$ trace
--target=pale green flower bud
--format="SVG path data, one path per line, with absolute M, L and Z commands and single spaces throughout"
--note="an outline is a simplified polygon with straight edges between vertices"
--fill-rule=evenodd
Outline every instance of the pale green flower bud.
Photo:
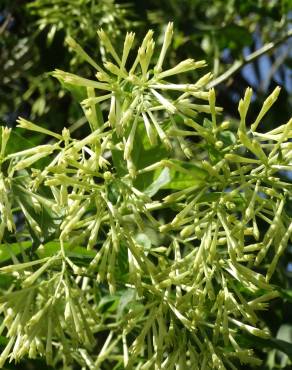
M 29 121 L 23 118 L 19 117 L 17 121 L 18 125 L 17 127 L 18 127 L 32 131 L 39 132 L 56 138 L 59 140 L 63 140 L 62 136 L 51 131 L 36 125 Z
M 115 110 L 116 106 L 115 101 L 116 103 L 116 99 L 114 95 L 111 96 L 110 108 L 108 118 L 109 122 L 113 128 L 114 127 L 116 126 L 116 115 Z
M 23 286 L 26 287 L 32 285 L 49 267 L 50 266 L 55 262 L 58 257 L 58 255 L 54 255 L 54 256 L 49 258 L 41 267 L 23 281 Z
M 71 36 L 67 36 L 65 41 L 66 41 L 69 46 L 83 59 L 93 66 L 94 68 L 100 72 L 103 72 L 102 68 L 95 63 L 94 61 L 84 50 Z
M 36 341 L 35 339 L 31 341 L 28 353 L 28 357 L 34 359 L 36 359 L 38 354 L 37 350 Z
M 152 113 L 151 111 L 147 111 L 148 114 L 160 138 L 160 139 L 165 146 L 166 148 L 170 150 L 172 147 L 170 142 L 165 133 L 160 126 L 155 117 Z
M 276 251 L 276 253 L 273 259 L 268 268 L 267 274 L 266 277 L 266 281 L 268 282 L 272 276 L 275 270 L 279 260 L 284 251 L 287 246 L 289 240 L 292 234 L 292 221 L 289 226 L 281 240 L 279 245 Z
M 254 131 L 255 131 L 257 127 L 261 120 L 277 99 L 281 89 L 280 88 L 278 85 L 266 100 L 265 100 L 261 109 L 255 121 L 251 126 L 251 130 Z
M 173 23 L 171 22 L 169 22 L 166 28 L 165 35 L 164 33 L 164 38 L 162 48 L 159 56 L 158 61 L 155 67 L 154 66 L 154 70 L 156 73 L 160 73 L 162 69 L 162 65 L 168 48 L 170 46 L 173 35 Z
M 154 51 L 155 44 L 153 40 L 149 40 L 145 48 L 140 47 L 138 51 L 139 62 L 141 66 L 142 73 L 144 78 L 146 78 L 146 74 Z
M 11 132 L 11 128 L 5 127 L 1 127 L 2 131 L 1 140 L 1 151 L 0 153 L 1 157 L 4 157 L 6 146 L 10 136 Z
M 107 62 L 104 63 L 105 68 L 113 74 L 119 77 L 120 78 L 127 78 L 128 75 L 124 72 L 124 70 L 112 63 L 107 61 Z
M 101 90 L 105 90 L 112 91 L 112 87 L 109 84 L 95 81 L 91 80 L 66 72 L 60 70 L 56 70 L 51 74 L 55 77 L 59 80 L 60 80 L 73 85 L 82 86 L 92 88 L 96 88 Z
M 146 131 L 148 137 L 151 144 L 151 145 L 155 145 L 156 143 L 156 136 L 155 132 L 152 127 L 146 114 L 146 113 L 143 112 L 142 115 Z
M 121 64 L 121 68 L 123 68 L 125 66 L 129 53 L 129 52 L 132 47 L 134 41 L 135 35 L 135 33 L 131 32 L 127 32 L 124 43 L 122 58 Z
M 238 107 L 238 109 L 240 116 L 241 120 L 240 124 L 239 129 L 240 130 L 244 132 L 246 128 L 245 125 L 246 116 L 250 103 L 252 95 L 253 92 L 251 88 L 247 88 L 245 92 L 244 98 L 240 100 Z
M 255 159 L 244 157 L 240 156 L 236 154 L 227 153 L 224 157 L 227 161 L 239 163 L 260 163 L 260 161 Z
M 266 339 L 270 337 L 270 334 L 268 330 L 266 329 L 263 330 L 259 329 L 247 324 L 245 324 L 235 319 L 229 317 L 229 320 L 242 329 L 246 330 L 248 332 L 253 335 Z
M 1 369 L 4 365 L 8 357 L 13 345 L 15 341 L 15 337 L 11 337 L 5 348 L 2 352 L 0 356 L 0 367 Z
M 144 38 L 142 43 L 141 46 L 142 49 L 145 49 L 147 44 L 152 38 L 154 32 L 151 30 L 149 30 Z M 129 72 L 129 75 L 133 75 L 137 66 L 139 62 L 139 56 L 137 53 L 137 56 Z
M 199 93 L 192 92 L 194 91 L 192 90 L 197 90 L 196 86 L 193 84 L 167 84 L 169 83 L 164 84 L 160 84 L 156 83 L 158 84 L 153 84 L 149 85 L 150 88 L 162 90 L 166 90 L 181 91 L 186 92 L 191 94 L 189 95 L 195 96 L 195 94 L 199 95 Z M 201 97 L 201 94 L 205 94 L 202 92 L 200 94 Z
M 86 99 L 85 99 L 80 103 L 86 108 L 88 108 L 92 106 L 90 105 L 94 105 L 99 103 L 103 101 L 111 98 L 112 94 L 112 93 L 97 97 L 90 97 Z
M 149 89 L 163 107 L 170 113 L 172 113 L 172 114 L 176 112 L 176 107 L 165 98 L 159 93 L 155 90 L 153 89 Z
M 34 152 L 37 153 L 29 157 L 21 160 L 14 166 L 14 171 L 19 171 L 25 168 L 30 166 L 42 158 L 46 157 L 52 153 L 56 148 L 55 146 L 51 145 L 45 145 L 38 147 L 34 148 Z M 31 153 L 33 153 L 33 150 L 31 150 Z
M 209 102 L 210 110 L 212 117 L 213 130 L 217 129 L 216 128 L 216 100 L 215 91 L 213 87 L 209 92 Z
M 97 33 L 102 43 L 105 47 L 106 49 L 113 57 L 118 64 L 121 65 L 121 61 L 116 52 L 110 40 L 107 35 L 103 30 L 104 29 L 101 29 L 97 31 Z
M 225 144 L 221 141 L 219 140 L 215 142 L 215 147 L 218 149 L 222 149 L 222 148 L 224 145 Z
M 211 72 L 210 72 L 206 74 L 198 80 L 197 81 L 195 84 L 196 88 L 199 89 L 206 86 L 210 80 L 211 80 L 213 76 Z
M 202 68 L 206 66 L 206 62 L 204 60 L 195 62 L 193 59 L 186 59 L 174 67 L 168 70 L 159 73 L 158 78 L 161 79 L 177 74 L 183 73 L 200 68 Z M 197 86 L 198 81 L 197 83 L 193 86 Z

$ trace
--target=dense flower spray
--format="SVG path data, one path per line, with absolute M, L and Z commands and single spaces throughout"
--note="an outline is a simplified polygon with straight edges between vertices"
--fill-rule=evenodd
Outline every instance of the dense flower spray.
M 17 361 L 24 357 L 44 356 L 48 364 L 70 370 L 77 363 L 84 368 L 99 369 L 105 363 L 113 368 L 138 369 L 237 369 L 237 362 L 258 365 L 260 361 L 241 339 L 245 333 L 267 339 L 270 334 L 259 318 L 258 311 L 266 309 L 270 300 L 278 296 L 277 290 L 270 282 L 278 262 L 291 236 L 292 224 L 285 207 L 288 198 L 291 194 L 291 185 L 280 178 L 279 172 L 291 170 L 292 146 L 292 120 L 266 133 L 256 131 L 279 94 L 278 88 L 268 97 L 254 122 L 248 122 L 247 115 L 253 91 L 248 88 L 238 107 L 240 119 L 237 126 L 222 120 L 214 89 L 207 90 L 206 86 L 212 77 L 208 72 L 191 85 L 172 82 L 173 76 L 205 67 L 205 61 L 184 60 L 175 67 L 164 69 L 166 53 L 171 44 L 173 25 L 167 25 L 161 52 L 156 56 L 152 30 L 148 32 L 134 57 L 135 34 L 127 33 L 121 55 L 115 49 L 104 30 L 97 33 L 106 52 L 103 64 L 97 64 L 72 38 L 68 38 L 69 46 L 95 70 L 95 79 L 88 79 L 58 70 L 53 75 L 70 90 L 77 89 L 91 132 L 79 141 L 65 127 L 59 135 L 21 118 L 18 127 L 46 134 L 51 139 L 47 144 L 7 155 L 5 149 L 11 131 L 2 127 L 1 155 L 2 169 L 0 180 L 1 240 L 6 243 L 6 234 L 15 233 L 20 252 L 10 251 L 14 264 L 2 267 L 0 271 L 12 279 L 10 290 L 0 297 L 0 311 L 4 317 L 0 329 L 9 340 L 0 357 L 0 368 L 7 359 Z M 23 215 L 26 222 L 25 230 L 15 230 L 14 213 Z

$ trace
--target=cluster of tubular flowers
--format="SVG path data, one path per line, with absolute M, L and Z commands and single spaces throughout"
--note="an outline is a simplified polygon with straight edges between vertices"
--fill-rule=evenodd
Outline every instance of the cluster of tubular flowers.
M 194 117 L 200 112 L 210 113 L 210 104 L 194 104 L 194 98 L 207 101 L 210 93 L 202 90 L 210 80 L 211 74 L 207 73 L 194 84 L 177 84 L 167 80 L 172 77 L 182 73 L 192 71 L 206 66 L 205 61 L 195 61 L 191 59 L 184 60 L 174 67 L 163 71 L 163 65 L 167 51 L 171 43 L 173 32 L 173 24 L 169 23 L 166 29 L 163 44 L 157 61 L 153 68 L 152 61 L 155 44 L 153 40 L 153 30 L 147 33 L 138 50 L 137 56 L 132 64 L 128 66 L 129 54 L 134 44 L 135 33 L 127 33 L 124 43 L 122 55 L 118 55 L 109 38 L 103 30 L 98 31 L 98 35 L 108 57 L 113 61 L 106 60 L 101 68 L 71 37 L 67 38 L 68 43 L 77 54 L 96 69 L 96 80 L 90 80 L 59 70 L 54 71 L 54 76 L 65 83 L 83 87 L 87 89 L 87 98 L 81 102 L 85 113 L 92 127 L 97 127 L 96 106 L 109 100 L 108 109 L 108 121 L 118 136 L 123 138 L 124 152 L 124 157 L 127 162 L 130 173 L 134 176 L 135 170 L 131 156 L 139 121 L 143 121 L 149 142 L 154 146 L 157 142 L 157 136 L 167 149 L 171 149 L 172 145 L 168 128 L 178 129 L 174 115 L 183 119 Z M 173 135 L 178 139 L 181 148 L 187 157 L 192 157 L 192 152 L 182 137 Z M 170 127 L 164 127 L 166 121 L 170 121 Z
M 112 366 L 128 369 L 201 369 L 236 370 L 238 363 L 257 365 L 261 363 L 241 341 L 243 333 L 265 338 L 270 336 L 269 330 L 259 318 L 258 311 L 267 309 L 269 301 L 279 294 L 270 282 L 279 260 L 291 238 L 292 224 L 285 205 L 291 192 L 291 185 L 280 178 L 279 171 L 291 171 L 292 147 L 292 120 L 267 133 L 258 133 L 256 129 L 279 94 L 278 88 L 267 98 L 256 119 L 248 130 L 247 118 L 252 92 L 249 88 L 239 104 L 240 121 L 237 130 L 231 130 L 229 123 L 218 118 L 215 91 L 201 91 L 210 77 L 209 73 L 194 84 L 172 84 L 167 77 L 203 66 L 203 62 L 185 61 L 163 72 L 162 67 L 172 34 L 172 23 L 166 29 L 163 45 L 153 69 L 150 62 L 155 49 L 151 31 L 147 33 L 131 66 L 127 67 L 129 53 L 134 41 L 134 34 L 127 34 L 121 58 L 103 31 L 99 31 L 99 38 L 114 62 L 106 61 L 101 69 L 74 40 L 68 39 L 70 46 L 97 70 L 97 80 L 90 80 L 57 70 L 54 75 L 66 84 L 83 88 L 88 97 L 81 103 L 92 132 L 80 140 L 74 139 L 67 128 L 58 134 L 23 119 L 18 121 L 21 128 L 44 134 L 50 138 L 49 143 L 16 153 L 4 154 L 10 130 L 2 129 L 1 160 L 7 169 L 0 179 L 0 208 L 3 230 L 13 231 L 13 208 L 24 215 L 28 231 L 15 233 L 20 245 L 30 234 L 34 244 L 30 256 L 22 252 L 17 256 L 11 251 L 13 265 L 1 267 L 0 272 L 13 280 L 8 292 L 0 297 L 0 311 L 3 316 L 0 332 L 6 335 L 8 342 L 0 357 L 0 368 L 7 359 L 18 361 L 24 357 L 44 357 L 52 366 L 72 369 L 77 364 L 90 370 Z M 168 149 L 177 141 L 187 157 L 192 154 L 183 137 L 196 136 L 198 160 L 194 163 L 171 158 L 153 161 L 149 166 L 134 168 L 131 158 L 139 126 L 144 128 L 146 141 L 159 151 L 158 136 Z M 191 185 L 172 190 L 170 173 L 175 173 L 179 179 L 191 178 Z M 146 174 L 154 175 L 151 192 L 137 181 Z M 164 198 L 157 196 L 166 184 L 169 190 Z M 193 98 L 205 99 L 207 104 L 193 104 Z M 9 191 L 15 194 L 15 203 L 11 203 Z M 35 165 L 44 158 L 45 162 L 41 169 Z M 43 223 L 43 215 L 52 220 Z M 49 225 L 52 231 L 45 230 L 43 225 Z
M 98 324 L 102 322 L 97 311 L 88 304 L 88 297 L 85 295 L 91 293 L 86 280 L 80 277 L 78 282 L 68 270 L 73 269 L 76 274 L 76 267 L 69 259 L 62 260 L 60 252 L 55 255 L 37 260 L 1 268 L 1 273 L 10 274 L 16 277 L 23 275 L 19 287 L 0 298 L 0 311 L 5 317 L 0 327 L 1 335 L 6 328 L 6 334 L 9 339 L 6 347 L 0 356 L 0 367 L 2 367 L 8 357 L 12 360 L 18 361 L 24 357 L 35 358 L 39 356 L 44 356 L 48 364 L 54 366 L 62 359 L 65 368 L 74 361 L 75 355 L 72 346 L 81 345 L 88 349 L 93 348 L 94 340 L 94 332 L 98 330 Z M 55 349 L 62 352 L 63 356 L 56 358 L 54 353 Z

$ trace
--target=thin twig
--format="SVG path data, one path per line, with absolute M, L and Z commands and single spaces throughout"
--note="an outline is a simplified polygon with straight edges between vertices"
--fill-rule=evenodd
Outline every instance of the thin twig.
M 259 49 L 240 60 L 235 61 L 233 65 L 225 72 L 221 75 L 209 83 L 207 87 L 208 89 L 216 86 L 230 78 L 233 75 L 240 69 L 244 66 L 250 63 L 261 56 L 269 52 L 274 49 L 280 44 L 284 42 L 287 39 L 292 36 L 292 29 L 291 29 L 285 33 L 282 37 L 277 40 L 273 42 L 269 42 Z
M 11 14 L 8 14 L 8 15 L 4 22 L 0 28 L 0 36 L 3 32 L 4 34 L 4 32 L 8 26 L 12 18 Z
M 266 78 L 263 80 L 261 85 L 260 86 L 259 91 L 265 91 L 268 87 L 273 76 L 283 63 L 285 60 L 289 55 L 292 48 L 292 44 L 290 47 L 285 48 L 285 51 L 280 55 L 279 56 L 272 65 Z

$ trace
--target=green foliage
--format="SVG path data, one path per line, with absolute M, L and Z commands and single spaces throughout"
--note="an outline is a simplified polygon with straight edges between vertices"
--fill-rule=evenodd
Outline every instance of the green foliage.
M 174 19 L 177 30 L 174 40 L 174 45 L 176 49 L 176 53 L 171 54 L 173 58 L 177 58 L 179 54 L 187 58 L 189 53 L 198 57 L 206 59 L 215 76 L 223 73 L 226 69 L 230 67 L 229 64 L 242 59 L 243 55 L 242 50 L 245 48 L 252 47 L 256 29 L 260 30 L 260 36 L 262 43 L 269 42 L 283 35 L 291 26 L 290 21 L 289 10 L 291 7 L 291 0 L 270 1 L 254 0 L 243 1 L 239 0 L 216 1 L 208 0 L 204 1 L 196 0 L 184 0 L 180 1 L 174 0 L 170 1 L 166 0 L 160 2 L 150 1 L 144 9 L 151 24 L 155 24 L 159 29 L 163 28 L 165 23 L 170 19 Z M 226 50 L 230 56 L 228 62 L 222 62 L 221 54 Z
M 127 8 L 117 4 L 112 0 L 103 0 L 99 1 L 85 0 L 56 0 L 52 1 L 44 0 L 38 0 L 28 4 L 28 8 L 37 19 L 36 24 L 41 31 L 47 27 L 49 28 L 48 39 L 48 43 L 52 42 L 56 33 L 62 31 L 74 37 L 83 38 L 86 33 L 87 40 L 91 41 L 96 38 L 96 29 L 97 25 L 101 26 L 115 38 L 120 33 L 122 28 L 126 26 L 128 21 L 128 17 Z
M 18 361 L 24 358 L 42 358 L 54 368 L 72 369 L 76 366 L 92 369 L 236 369 L 240 366 L 256 366 L 262 363 L 253 350 L 260 346 L 279 350 L 292 357 L 286 341 L 271 338 L 272 334 L 262 317 L 270 301 L 281 296 L 273 275 L 291 237 L 292 226 L 288 205 L 292 185 L 281 177 L 280 171 L 291 171 L 291 155 L 292 119 L 272 130 L 264 130 L 266 114 L 278 97 L 280 89 L 276 88 L 265 101 L 254 119 L 248 118 L 252 92 L 249 87 L 238 106 L 239 116 L 238 125 L 224 120 L 221 107 L 217 107 L 215 89 L 208 89 L 211 73 L 202 75 L 194 82 L 184 82 L 184 74 L 206 66 L 205 62 L 187 59 L 172 67 L 166 66 L 167 53 L 172 41 L 173 26 L 170 22 L 166 28 L 161 48 L 156 53 L 152 30 L 148 32 L 135 53 L 134 33 L 127 33 L 121 50 L 117 50 L 104 30 L 97 31 L 103 51 L 102 63 L 96 63 L 72 37 L 68 38 L 69 45 L 91 68 L 93 78 L 57 70 L 52 74 L 79 99 L 90 131 L 81 138 L 74 136 L 67 127 L 58 133 L 22 118 L 18 119 L 19 127 L 47 137 L 47 143 L 16 152 L 6 151 L 13 130 L 2 127 L 1 147 L 0 208 L 1 215 L 0 282 L 3 292 L 0 298 L 0 310 L 3 320 L 0 326 L 1 344 L 0 367 L 9 359 Z
M 45 116 L 49 120 L 48 125 L 55 128 L 53 116 L 60 115 L 62 120 L 66 121 L 66 116 L 72 121 L 76 120 L 76 116 L 68 109 L 64 109 L 66 102 L 63 89 L 54 83 L 47 73 L 57 65 L 67 68 L 70 64 L 70 71 L 77 71 L 81 69 L 81 62 L 77 57 L 72 58 L 68 49 L 64 47 L 66 37 L 71 35 L 83 42 L 95 57 L 100 57 L 104 50 L 96 49 L 96 29 L 101 26 L 110 33 L 113 40 L 120 43 L 123 32 L 126 28 L 135 26 L 129 6 L 116 4 L 113 0 L 39 0 L 37 1 L 25 1 L 16 5 L 17 1 L 8 2 L 4 9 L 3 14 L 8 14 L 3 25 L 0 29 L 0 44 L 1 48 L 0 63 L 2 67 L 0 73 L 0 80 L 4 82 L 4 88 L 0 92 L 1 96 L 0 114 L 5 117 L 12 113 L 29 110 L 31 117 Z M 13 25 L 13 18 L 19 19 L 18 29 L 14 30 Z M 85 68 L 82 73 L 89 74 L 89 70 Z M 59 104 L 63 107 L 63 114 L 61 114 Z

